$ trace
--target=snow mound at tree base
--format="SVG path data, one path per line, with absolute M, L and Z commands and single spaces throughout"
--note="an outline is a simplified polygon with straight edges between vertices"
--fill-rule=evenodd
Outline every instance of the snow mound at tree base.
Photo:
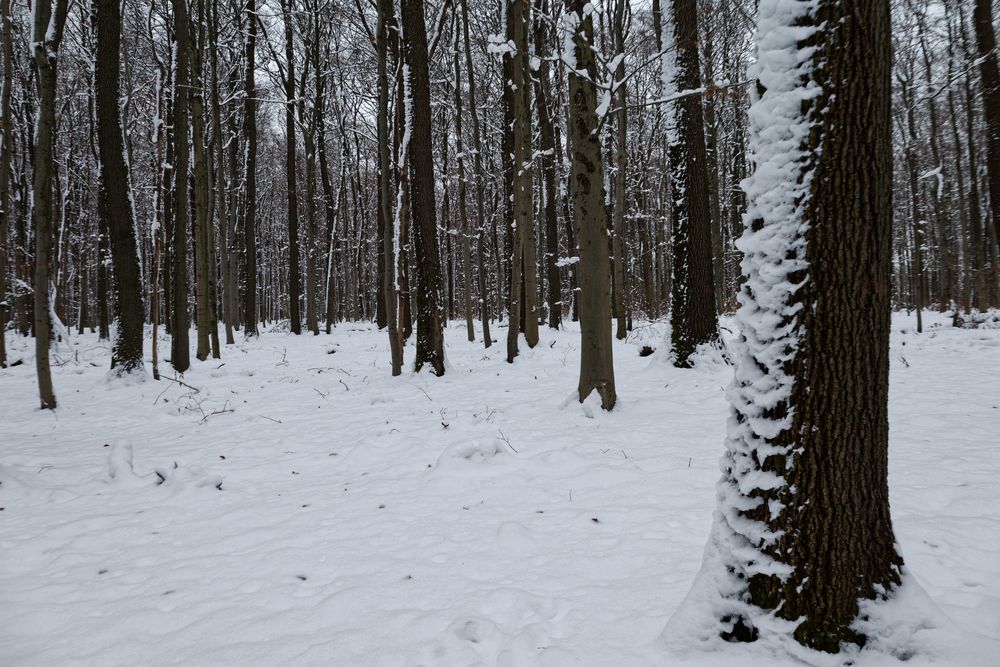
M 668 622 L 661 636 L 667 650 L 679 660 L 677 664 L 712 665 L 795 661 L 813 667 L 845 667 L 854 665 L 868 667 L 908 665 L 954 665 L 992 667 L 1000 654 L 1000 641 L 962 630 L 937 606 L 911 574 L 904 570 L 902 583 L 884 600 L 860 600 L 858 617 L 852 625 L 853 629 L 866 637 L 865 647 L 843 644 L 839 654 L 824 653 L 802 646 L 792 637 L 797 624 L 738 600 L 740 584 L 726 569 L 719 553 L 714 529 L 706 547 L 702 566 L 690 591 Z M 752 642 L 729 642 L 721 636 L 733 630 L 732 618 L 750 618 L 759 636 Z

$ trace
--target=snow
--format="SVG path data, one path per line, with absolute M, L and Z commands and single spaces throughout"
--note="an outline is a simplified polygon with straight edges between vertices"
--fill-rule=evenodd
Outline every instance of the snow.
M 110 348 L 90 334 L 70 339 L 74 351 L 53 360 L 59 410 L 38 411 L 31 340 L 7 334 L 13 366 L 0 374 L 0 665 L 217 665 L 221 664 L 368 665 L 844 665 L 939 665 L 995 665 L 1000 651 L 1000 462 L 996 454 L 1000 421 L 1000 329 L 953 329 L 947 316 L 926 312 L 924 334 L 914 334 L 914 317 L 898 314 L 893 319 L 890 421 L 890 494 L 894 526 L 910 577 L 896 598 L 871 611 L 871 648 L 852 656 L 831 656 L 763 644 L 708 642 L 673 613 L 692 588 L 712 521 L 732 370 L 716 350 L 685 371 L 667 362 L 662 324 L 640 327 L 614 350 L 620 403 L 611 414 L 573 399 L 579 355 L 579 330 L 543 331 L 540 344 L 507 365 L 502 347 L 466 343 L 464 321 L 447 327 L 448 375 L 389 375 L 388 340 L 370 324 L 338 325 L 331 336 L 296 336 L 276 331 L 223 350 L 223 359 L 197 363 L 181 380 L 129 384 L 105 380 Z M 639 358 L 642 344 L 659 348 L 654 356 Z

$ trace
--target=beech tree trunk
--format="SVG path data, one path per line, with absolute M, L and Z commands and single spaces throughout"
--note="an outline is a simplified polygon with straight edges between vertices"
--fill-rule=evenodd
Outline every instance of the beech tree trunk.
M 554 330 L 560 327 L 562 316 L 561 284 L 559 268 L 557 263 L 559 258 L 558 223 L 556 208 L 557 197 L 555 163 L 556 145 L 550 108 L 550 70 L 548 57 L 549 19 L 547 0 L 536 0 L 536 18 L 534 32 L 535 53 L 540 59 L 535 87 L 535 97 L 539 123 L 539 138 L 541 178 L 540 185 L 545 226 L 545 252 L 544 270 L 547 276 L 548 326 Z
M 606 211 L 604 203 L 604 172 L 598 128 L 597 110 L 597 66 L 593 47 L 594 33 L 592 13 L 584 14 L 585 1 L 581 0 L 568 0 L 566 4 L 567 19 L 573 31 L 572 38 L 575 69 L 569 72 L 569 135 L 571 155 L 570 181 L 575 222 L 578 233 L 580 268 L 578 275 L 580 290 L 581 361 L 578 394 L 581 404 L 595 389 L 600 396 L 603 410 L 612 410 L 616 402 L 611 325 L 610 265 L 608 251 Z
M 41 409 L 55 409 L 57 405 L 51 374 L 49 350 L 52 328 L 50 287 L 51 255 L 53 238 L 52 213 L 52 166 L 56 127 L 55 108 L 58 56 L 67 14 L 67 0 L 57 0 L 53 3 L 39 3 L 33 8 L 32 51 L 36 69 L 36 90 L 38 98 L 34 140 L 31 219 L 35 232 L 35 256 L 33 312 L 37 377 Z

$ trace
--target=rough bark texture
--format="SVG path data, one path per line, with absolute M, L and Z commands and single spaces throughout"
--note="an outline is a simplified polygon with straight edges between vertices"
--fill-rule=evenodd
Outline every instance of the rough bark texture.
M 395 263 L 395 225 L 389 225 L 393 218 L 392 195 L 392 166 L 390 158 L 389 116 L 388 43 L 390 25 L 395 28 L 393 0 L 378 0 L 378 21 L 376 39 L 378 66 L 378 90 L 379 110 L 377 121 L 379 161 L 380 216 L 387 228 L 382 238 L 383 282 L 381 286 L 384 296 L 386 325 L 390 343 L 391 371 L 393 376 L 401 375 L 402 359 L 402 342 L 397 322 L 398 300 L 396 292 Z
M 288 236 L 289 245 L 288 252 L 288 294 L 290 330 L 293 334 L 301 335 L 299 244 L 299 230 L 296 173 L 296 164 L 295 83 L 293 9 L 290 2 L 282 0 L 281 5 L 284 32 L 285 60 L 284 80 L 285 106 L 285 123 L 286 161 L 285 165 Z
M 485 177 L 483 170 L 481 151 L 481 137 L 478 111 L 476 107 L 476 89 L 470 42 L 467 0 L 461 0 L 463 39 L 470 100 L 469 109 L 473 128 L 474 168 L 476 183 L 476 200 L 477 222 L 476 226 L 477 244 L 477 261 L 478 265 L 477 278 L 480 302 L 480 313 L 485 348 L 492 346 L 492 341 L 489 326 L 489 306 L 486 276 L 485 228 L 484 197 Z
M 610 274 L 606 213 L 604 202 L 604 170 L 598 131 L 596 86 L 597 70 L 593 46 L 594 33 L 592 16 L 583 14 L 584 0 L 569 0 L 565 9 L 574 15 L 569 19 L 575 30 L 572 38 L 576 70 L 587 73 L 586 78 L 571 70 L 569 74 L 569 135 L 571 154 L 570 182 L 576 226 L 578 233 L 580 264 L 579 276 L 580 292 L 581 360 L 578 399 L 583 402 L 592 391 L 598 391 L 604 410 L 612 410 L 616 402 L 612 341 L 610 326 L 611 313 Z
M 193 168 L 192 186 L 194 197 L 194 241 L 196 293 L 196 319 L 197 335 L 196 358 L 203 362 L 211 354 L 218 358 L 218 341 L 214 304 L 216 273 L 216 261 L 212 228 L 210 160 L 205 125 L 205 93 L 203 60 L 206 49 L 206 31 L 205 0 L 198 0 L 195 4 L 196 12 L 192 25 L 196 26 L 192 50 L 192 69 L 190 95 L 192 134 Z M 216 344 L 213 352 L 212 339 Z
M 190 367 L 187 264 L 187 245 L 189 205 L 189 180 L 188 176 L 189 146 L 188 138 L 189 122 L 189 96 L 190 74 L 189 56 L 190 44 L 186 0 L 172 0 L 175 42 L 175 73 L 173 103 L 173 134 L 174 144 L 172 176 L 173 180 L 172 277 L 173 315 L 171 333 L 171 365 L 180 374 Z
M 458 200 L 457 204 L 461 223 L 461 247 L 462 259 L 464 307 L 468 341 L 475 341 L 473 301 L 472 297 L 473 291 L 470 233 L 467 205 L 467 178 L 463 131 L 463 102 L 461 76 L 461 63 L 459 41 L 461 36 L 456 18 L 453 27 L 454 39 L 453 52 L 455 118 L 455 135 L 457 156 Z
M 245 47 L 244 107 L 243 132 L 246 144 L 244 177 L 245 183 L 244 222 L 243 228 L 244 240 L 244 331 L 246 337 L 254 337 L 258 335 L 256 223 L 256 171 L 257 153 L 255 67 L 257 26 L 256 5 L 255 0 L 247 0 L 246 10 L 247 32 Z
M 889 509 L 887 477 L 892 157 L 890 126 L 890 16 L 888 0 L 823 0 L 803 22 L 819 29 L 805 46 L 814 46 L 812 78 L 821 93 L 803 107 L 811 127 L 800 171 L 810 191 L 803 213 L 806 267 L 789 274 L 788 281 L 802 286 L 792 291 L 784 325 L 798 330 L 797 350 L 788 354 L 782 370 L 792 381 L 789 399 L 763 411 L 767 421 L 791 419 L 781 431 L 755 433 L 760 469 L 785 480 L 776 488 L 756 489 L 747 495 L 759 505 L 739 512 L 775 531 L 773 540 L 760 551 L 791 568 L 785 579 L 756 573 L 748 582 L 751 602 L 787 620 L 802 620 L 793 634 L 802 645 L 837 653 L 842 642 L 864 642 L 852 627 L 860 598 L 873 598 L 899 583 L 902 561 L 895 549 Z M 752 418 L 734 401 L 736 424 L 753 424 Z M 763 308 L 744 287 L 743 308 Z M 753 358 L 748 363 L 764 369 L 765 360 Z M 751 229 L 761 229 L 762 220 L 754 220 Z M 786 456 L 759 453 L 787 451 Z
M 437 376 L 445 373 L 441 308 L 439 303 L 442 277 L 436 222 L 430 96 L 427 41 L 422 0 L 403 0 L 401 10 L 404 41 L 404 61 L 409 72 L 408 85 L 409 138 L 408 155 L 410 178 L 409 184 L 415 259 L 415 298 L 417 333 L 416 338 L 415 369 L 420 370 L 424 364 L 429 364 Z
M 687 367 L 698 345 L 716 340 L 717 334 L 711 235 L 711 220 L 702 102 L 699 95 L 688 95 L 675 102 L 675 137 L 668 148 L 673 180 L 673 283 L 671 316 L 673 348 L 676 366 Z M 676 47 L 676 90 L 691 90 L 700 87 L 697 0 L 673 0 L 674 36 Z
M 35 234 L 34 309 L 33 313 L 37 375 L 41 409 L 55 409 L 57 404 L 52 382 L 49 352 L 52 325 L 50 299 L 51 254 L 53 237 L 52 214 L 52 165 L 56 126 L 55 106 L 58 54 L 67 12 L 67 0 L 58 0 L 53 4 L 41 3 L 34 8 L 33 15 L 32 49 L 36 70 L 36 89 L 38 97 L 38 108 L 36 117 L 32 183 L 33 201 L 31 216 Z
M 996 238 L 1000 241 L 1000 68 L 996 51 L 997 47 L 993 26 L 992 7 L 992 0 L 976 0 L 973 18 L 978 49 L 979 67 L 983 90 L 983 109 L 986 122 L 987 148 L 987 167 L 989 178 L 989 189 L 992 217 Z
M 119 107 L 120 51 L 122 17 L 118 0 L 95 0 L 93 6 L 96 30 L 95 97 L 101 188 L 108 205 L 106 209 L 114 269 L 115 297 L 115 315 L 118 326 L 112 352 L 111 367 L 120 373 L 143 372 L 143 327 L 145 315 L 142 299 L 143 280 L 140 270 L 130 188 L 130 179 L 125 159 Z
M 11 0 L 0 0 L 0 55 L 3 59 L 3 80 L 0 84 L 0 368 L 5 368 L 7 364 L 5 334 L 9 308 L 9 298 L 7 292 L 7 268 L 10 210 L 10 169 L 12 133 L 11 102 L 11 94 L 13 67 L 12 26 L 10 18 Z
M 627 303 L 624 262 L 624 241 L 626 237 L 625 221 L 626 207 L 626 178 L 628 163 L 627 138 L 627 117 L 625 75 L 625 57 L 619 59 L 618 65 L 614 73 L 614 80 L 619 87 L 615 96 L 616 116 L 617 120 L 614 137 L 615 147 L 614 198 L 612 238 L 613 276 L 613 309 L 616 321 L 615 338 L 621 341 L 627 337 Z M 626 25 L 630 16 L 629 0 L 615 0 L 612 11 L 612 40 L 615 54 L 625 54 Z
M 545 223 L 545 251 L 544 269 L 547 279 L 548 326 L 554 330 L 560 327 L 562 316 L 561 284 L 559 268 L 557 264 L 559 258 L 558 223 L 556 208 L 556 186 L 555 157 L 556 145 L 552 119 L 549 107 L 550 96 L 549 37 L 549 12 L 547 0 L 535 0 L 536 17 L 534 32 L 534 43 L 535 53 L 540 59 L 535 86 L 535 97 L 539 123 L 539 145 L 540 151 L 539 164 L 541 171 L 540 188 L 543 200 L 542 206 Z

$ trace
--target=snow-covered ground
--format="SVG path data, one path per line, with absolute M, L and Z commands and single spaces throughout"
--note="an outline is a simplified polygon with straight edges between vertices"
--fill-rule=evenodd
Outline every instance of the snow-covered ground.
M 783 664 L 740 645 L 727 645 L 710 655 L 670 644 L 661 633 L 694 581 L 711 523 L 727 410 L 724 392 L 732 371 L 716 356 L 692 370 L 675 370 L 660 353 L 640 359 L 638 346 L 663 338 L 658 326 L 642 328 L 614 350 L 620 404 L 612 414 L 574 400 L 579 358 L 577 330 L 543 331 L 541 343 L 508 366 L 500 343 L 487 350 L 465 340 L 464 323 L 452 323 L 447 334 L 448 373 L 389 377 L 387 336 L 368 325 L 340 325 L 330 337 L 265 333 L 259 340 L 224 349 L 223 359 L 195 362 L 181 384 L 167 380 L 131 385 L 104 381 L 109 349 L 90 335 L 75 337 L 54 372 L 59 410 L 39 411 L 29 340 L 7 338 L 18 365 L 0 372 L 0 665 L 634 665 Z M 909 572 L 950 621 L 926 628 L 908 665 L 1000 665 L 1000 330 L 957 330 L 942 316 L 927 314 L 928 331 L 917 336 L 910 316 L 895 316 L 892 343 L 890 489 L 895 528 Z M 898 664 L 896 657 L 861 653 L 852 664 Z M 823 664 L 849 664 L 842 656 Z

